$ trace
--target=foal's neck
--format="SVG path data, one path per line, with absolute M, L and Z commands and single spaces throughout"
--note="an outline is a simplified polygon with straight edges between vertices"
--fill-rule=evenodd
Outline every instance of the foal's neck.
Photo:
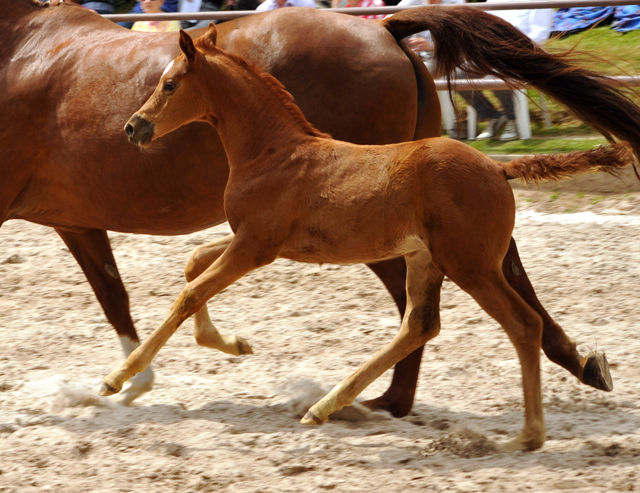
M 206 78 L 211 87 L 206 91 L 210 112 L 219 120 L 214 123 L 220 135 L 232 169 L 257 160 L 266 164 L 269 156 L 280 155 L 288 150 L 292 152 L 302 143 L 317 137 L 328 137 L 311 126 L 292 102 L 288 103 L 292 98 L 274 78 L 259 74 L 249 67 L 241 59 L 222 55 L 208 65 L 212 73 Z

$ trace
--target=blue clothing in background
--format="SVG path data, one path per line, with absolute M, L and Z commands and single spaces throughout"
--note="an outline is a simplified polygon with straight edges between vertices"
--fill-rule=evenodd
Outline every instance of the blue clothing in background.
M 627 32 L 633 30 L 640 29 L 640 6 L 636 5 L 631 6 L 622 6 L 616 7 L 616 11 L 614 15 L 614 22 L 612 28 L 620 32 Z
M 592 7 L 560 8 L 554 15 L 554 24 L 553 31 L 558 32 L 569 33 L 586 29 L 594 26 L 603 21 L 612 19 L 612 28 L 620 32 L 626 32 L 640 28 L 640 6 L 619 6 L 617 7 Z

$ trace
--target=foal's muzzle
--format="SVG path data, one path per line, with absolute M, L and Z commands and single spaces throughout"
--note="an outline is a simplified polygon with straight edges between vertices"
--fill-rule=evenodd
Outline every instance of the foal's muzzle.
M 143 118 L 136 113 L 130 119 L 124 126 L 124 130 L 128 137 L 131 143 L 140 146 L 145 146 L 151 142 L 154 132 L 154 125 Z

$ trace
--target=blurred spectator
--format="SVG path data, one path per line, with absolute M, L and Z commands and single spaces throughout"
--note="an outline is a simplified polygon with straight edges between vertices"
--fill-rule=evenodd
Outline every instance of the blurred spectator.
M 433 48 L 429 31 L 423 31 L 407 38 L 406 40 L 411 49 L 417 53 L 423 60 L 426 64 L 428 69 L 433 72 L 432 59 Z M 439 4 L 464 4 L 466 0 L 402 0 L 396 5 L 401 6 L 421 6 Z
M 227 9 L 225 10 L 236 11 L 256 10 L 260 4 L 260 0 L 227 0 L 225 4 Z
M 182 0 L 180 12 L 211 12 L 222 11 L 255 10 L 260 4 L 260 0 Z M 212 22 L 216 24 L 226 21 L 218 20 L 203 20 L 199 21 L 182 21 L 182 29 L 206 27 Z
M 111 14 L 115 13 L 115 0 L 72 0 L 71 3 L 75 3 L 80 5 L 85 8 L 92 10 L 102 15 L 107 14 Z
M 180 12 L 215 12 L 220 11 L 224 0 L 182 0 L 180 7 Z M 219 21 L 213 20 L 202 20 L 198 21 L 183 21 L 181 24 L 184 29 L 191 28 L 207 27 L 212 22 L 216 23 Z
M 483 140 L 496 138 L 500 134 L 500 140 L 514 140 L 519 138 L 515 117 L 513 94 L 511 90 L 494 90 L 493 93 L 500 102 L 502 110 L 497 109 L 481 91 L 459 91 L 459 93 L 476 111 L 480 121 L 488 120 L 484 130 L 476 139 Z M 488 11 L 492 14 L 503 19 L 516 27 L 535 42 L 539 44 L 544 44 L 550 36 L 553 13 L 553 9 L 529 9 L 527 10 L 510 10 Z M 469 74 L 460 74 L 457 78 L 469 77 Z M 505 0 L 487 0 L 487 3 L 492 3 Z
M 179 31 L 181 28 L 180 22 L 176 20 L 168 20 L 164 21 L 138 21 L 134 23 L 131 29 L 134 31 L 157 32 Z M 164 0 L 140 0 L 140 3 L 142 11 L 147 14 L 152 14 L 161 13 Z
M 346 8 L 350 8 L 379 7 L 384 7 L 386 3 L 382 0 L 347 0 L 345 5 L 341 5 L 341 0 L 332 0 L 332 8 L 338 8 L 342 6 Z M 386 16 L 382 15 L 363 15 L 359 17 L 370 19 L 382 19 Z
M 284 7 L 306 7 L 317 8 L 317 5 L 314 0 L 266 0 L 257 7 L 256 11 L 265 11 L 272 10 Z
M 173 13 L 178 11 L 178 0 L 163 0 L 165 1 L 160 3 L 162 4 L 161 12 Z M 139 14 L 144 13 L 142 7 L 140 0 L 136 4 L 130 13 L 134 14 L 139 13 Z M 134 23 L 132 22 L 119 22 L 118 24 L 124 27 L 131 29 Z
M 492 139 L 500 134 L 500 140 L 514 140 L 519 138 L 515 117 L 515 111 L 512 90 L 494 90 L 493 93 L 500 103 L 502 108 L 498 110 L 482 91 L 458 91 L 464 100 L 476 110 L 479 121 L 487 121 L 484 131 L 477 136 L 478 140 Z M 490 11 L 490 13 L 503 19 L 516 27 L 538 44 L 542 44 L 548 40 L 551 29 L 553 9 L 531 9 L 529 10 L 512 10 Z M 432 74 L 433 72 L 431 39 L 428 30 L 410 37 L 407 41 L 409 45 L 414 51 L 418 52 Z M 397 5 L 419 5 L 443 3 L 464 3 L 464 0 L 403 0 Z M 474 78 L 476 74 L 470 74 L 459 71 L 454 75 L 458 79 L 467 79 Z M 466 138 L 463 132 L 458 136 L 458 129 L 446 129 L 452 138 Z M 487 0 L 488 3 L 506 0 Z

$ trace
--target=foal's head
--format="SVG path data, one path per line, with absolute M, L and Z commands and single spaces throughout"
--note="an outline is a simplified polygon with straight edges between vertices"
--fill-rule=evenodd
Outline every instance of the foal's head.
M 182 53 L 167 66 L 154 92 L 144 105 L 128 121 L 124 129 L 131 143 L 144 147 L 150 145 L 152 141 L 192 121 L 207 121 L 215 125 L 214 117 L 207 114 L 202 94 L 211 89 L 203 83 L 207 77 L 203 77 L 202 70 L 206 64 L 206 53 L 214 54 L 220 51 L 215 47 L 217 31 L 212 22 L 204 35 L 194 43 L 187 33 L 180 31 L 180 46 Z

